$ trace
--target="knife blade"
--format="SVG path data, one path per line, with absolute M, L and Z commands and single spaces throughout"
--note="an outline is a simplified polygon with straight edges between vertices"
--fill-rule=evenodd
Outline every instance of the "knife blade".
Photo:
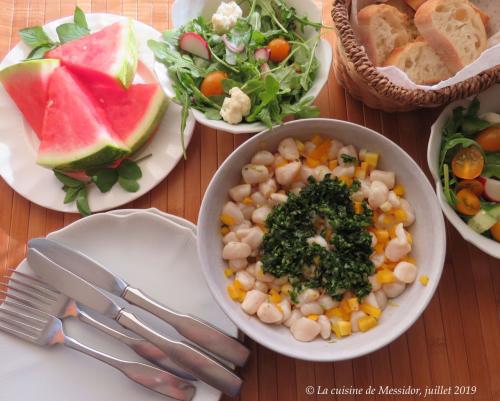
M 150 328 L 126 308 L 122 308 L 105 294 L 88 282 L 67 270 L 34 248 L 29 248 L 27 259 L 30 266 L 41 278 L 57 290 L 74 299 L 78 302 L 95 310 L 115 320 L 124 327 L 143 337 L 171 356 L 174 361 L 186 369 L 199 379 L 230 396 L 238 394 L 242 383 L 241 379 L 215 359 L 186 343 L 172 340 Z
M 238 366 L 244 366 L 249 356 L 249 350 L 237 340 L 227 335 L 208 323 L 192 315 L 179 313 L 159 303 L 138 289 L 131 286 L 124 280 L 110 272 L 97 262 L 81 252 L 55 241 L 45 238 L 36 238 L 28 241 L 28 247 L 39 251 L 64 268 L 90 283 L 108 291 L 143 309 L 148 311 L 172 326 L 183 336 L 197 345 L 206 349 L 216 355 Z

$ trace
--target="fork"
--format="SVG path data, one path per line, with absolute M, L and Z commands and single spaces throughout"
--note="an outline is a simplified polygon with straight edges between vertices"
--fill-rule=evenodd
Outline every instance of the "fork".
M 29 342 L 48 347 L 57 344 L 61 344 L 95 358 L 119 370 L 130 379 L 158 393 L 183 401 L 190 401 L 194 396 L 195 388 L 192 384 L 158 368 L 141 363 L 122 360 L 89 347 L 64 334 L 61 320 L 40 310 L 12 301 L 8 292 L 7 297 L 3 302 L 3 307 L 0 307 L 0 330 L 4 331 Z M 10 306 L 8 310 L 4 305 Z
M 81 321 L 111 336 L 127 345 L 139 355 L 145 359 L 174 374 L 182 378 L 189 380 L 196 380 L 196 378 L 169 358 L 167 354 L 153 344 L 144 339 L 130 336 L 119 331 L 99 321 L 80 309 L 74 300 L 50 288 L 48 284 L 37 278 L 25 273 L 12 269 L 8 269 L 12 276 L 3 276 L 3 278 L 9 280 L 9 284 L 0 284 L 17 294 L 22 295 L 22 297 L 10 293 L 11 298 L 17 301 L 61 319 L 68 317 L 76 317 Z M 0 293 L 6 293 L 0 290 Z

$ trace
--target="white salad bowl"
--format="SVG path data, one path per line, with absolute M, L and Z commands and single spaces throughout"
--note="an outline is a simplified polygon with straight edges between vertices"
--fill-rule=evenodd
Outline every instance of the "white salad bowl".
M 443 128 L 447 120 L 452 114 L 453 109 L 459 106 L 467 107 L 472 99 L 465 99 L 452 103 L 445 108 L 431 128 L 431 133 L 428 145 L 427 156 L 428 165 L 435 182 L 436 190 L 439 203 L 446 217 L 449 221 L 457 230 L 464 239 L 486 253 L 496 258 L 500 259 L 500 243 L 499 243 L 476 232 L 468 226 L 448 203 L 444 195 L 439 170 L 439 157 L 440 153 Z M 500 112 L 500 86 L 498 84 L 477 96 L 480 102 L 480 109 L 479 114 L 487 112 Z
M 423 312 L 436 290 L 444 263 L 446 244 L 444 220 L 432 187 L 420 168 L 405 151 L 385 137 L 369 129 L 349 122 L 327 119 L 307 119 L 289 122 L 272 130 L 267 130 L 251 138 L 232 153 L 217 171 L 207 189 L 201 207 L 198 222 L 198 249 L 203 272 L 216 301 L 237 326 L 250 337 L 268 348 L 285 355 L 295 358 L 314 361 L 334 361 L 350 359 L 370 353 L 388 344 L 407 330 Z M 264 148 L 274 151 L 281 140 L 287 137 L 292 137 L 307 140 L 314 134 L 341 140 L 344 144 L 352 144 L 358 148 L 365 148 L 380 154 L 380 169 L 396 171 L 397 181 L 405 185 L 406 197 L 415 209 L 416 221 L 409 229 L 414 239 L 412 255 L 417 259 L 418 275 L 426 275 L 430 278 L 426 287 L 417 280 L 385 309 L 378 325 L 365 333 L 357 333 L 334 342 L 328 342 L 318 338 L 312 342 L 307 343 L 296 341 L 287 327 L 262 324 L 256 317 L 245 314 L 239 304 L 230 299 L 226 290 L 229 280 L 224 275 L 223 271 L 226 265 L 222 258 L 222 242 L 219 217 L 223 206 L 228 199 L 228 190 L 240 182 L 242 167 L 249 162 L 253 154 Z
M 171 19 L 173 28 L 178 28 L 195 18 L 202 16 L 209 21 L 217 9 L 222 0 L 176 0 L 172 6 L 171 13 Z M 315 79 L 312 86 L 304 97 L 312 96 L 315 100 L 325 84 L 327 80 L 332 59 L 332 50 L 330 45 L 326 40 L 321 39 L 318 44 L 316 51 L 316 57 L 319 62 L 319 68 Z M 241 123 L 236 125 L 230 124 L 222 120 L 210 120 L 201 112 L 195 109 L 191 109 L 196 121 L 211 128 L 235 134 L 250 133 L 257 133 L 267 128 L 263 123 Z M 296 9 L 301 16 L 307 16 L 312 22 L 322 22 L 322 11 L 314 0 L 285 0 L 288 4 Z M 155 73 L 165 92 L 171 98 L 175 97 L 175 92 L 173 88 L 173 82 L 170 78 L 166 68 L 162 63 L 156 62 L 155 67 Z M 306 27 L 304 36 L 307 39 L 316 33 L 312 28 Z

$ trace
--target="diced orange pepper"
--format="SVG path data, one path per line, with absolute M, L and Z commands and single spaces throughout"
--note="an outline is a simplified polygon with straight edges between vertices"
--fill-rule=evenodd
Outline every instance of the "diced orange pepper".
M 355 201 L 354 204 L 354 210 L 356 214 L 361 214 L 363 211 L 362 203 L 358 201 Z
M 317 321 L 319 317 L 319 315 L 315 314 L 310 314 L 312 315 L 308 315 L 307 318 L 314 321 Z
M 386 230 L 377 229 L 376 231 L 375 229 L 375 234 L 378 243 L 387 243 L 389 240 L 389 232 Z
M 244 198 L 242 202 L 243 203 L 246 205 L 253 205 L 254 202 L 253 201 L 251 197 L 248 196 Z
M 336 169 L 334 168 L 338 167 L 338 160 L 336 159 L 332 160 L 330 160 L 328 164 L 328 168 L 331 170 Z
M 392 212 L 392 213 L 394 216 L 396 220 L 396 221 L 401 222 L 405 221 L 407 217 L 407 213 L 402 209 L 397 209 L 393 211 Z
M 359 303 L 357 298 L 356 299 L 355 297 L 347 299 L 348 306 L 349 304 L 350 311 L 355 311 L 359 310 Z
M 230 229 L 226 226 L 222 226 L 220 230 L 220 233 L 224 236 L 229 233 Z
M 319 160 L 308 157 L 307 156 L 306 161 L 307 166 L 308 166 L 312 168 L 316 167 L 321 164 Z
M 230 216 L 226 214 L 221 214 L 220 217 L 220 219 L 224 224 L 229 226 L 235 224 L 235 223 L 234 219 Z
M 405 261 L 409 263 L 416 264 L 416 259 L 410 256 L 405 256 L 407 257 L 403 258 L 403 261 Z
M 316 134 L 312 137 L 311 142 L 317 146 L 318 146 L 323 142 L 323 138 L 318 134 Z
M 384 243 L 380 242 L 381 243 L 377 243 L 374 248 L 373 248 L 376 253 L 384 253 L 385 245 Z
M 309 156 L 314 159 L 320 160 L 320 161 L 324 160 L 326 162 L 329 149 L 330 149 L 331 142 L 332 141 L 327 139 L 320 144 L 316 146 L 316 148 L 311 152 Z
M 347 185 L 349 188 L 352 185 L 353 181 L 354 180 L 350 177 L 346 176 L 340 176 L 339 179 L 341 181 Z

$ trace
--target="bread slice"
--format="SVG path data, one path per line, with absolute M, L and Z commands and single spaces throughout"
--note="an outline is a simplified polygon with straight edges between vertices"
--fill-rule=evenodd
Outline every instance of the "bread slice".
M 470 3 L 470 4 L 474 10 L 480 17 L 485 27 L 486 29 L 489 23 L 490 19 L 490 18 L 486 13 L 473 3 Z
M 452 73 L 456 73 L 464 67 L 474 61 L 487 48 L 487 37 L 484 25 L 480 17 L 467 0 L 428 0 L 419 7 L 415 15 L 415 23 L 420 33 L 441 57 Z
M 430 85 L 437 83 L 450 77 L 451 74 L 448 68 L 441 58 L 428 43 L 423 38 L 419 40 L 409 43 L 402 47 L 394 49 L 387 59 L 384 65 L 393 65 L 404 71 L 415 84 Z
M 405 0 L 405 1 L 412 9 L 416 11 L 423 3 L 427 1 L 428 0 Z
M 369 58 L 374 64 L 378 66 L 382 65 L 394 48 L 404 46 L 410 39 L 409 24 L 408 17 L 393 6 L 382 4 L 371 4 L 361 9 L 358 14 L 358 21 L 361 40 L 365 47 Z
M 408 18 L 408 31 L 410 35 L 410 41 L 415 39 L 420 35 L 414 23 L 414 17 L 415 13 L 414 9 L 407 4 L 405 0 L 388 0 L 382 3 L 388 5 L 395 7 L 401 12 L 405 14 Z

